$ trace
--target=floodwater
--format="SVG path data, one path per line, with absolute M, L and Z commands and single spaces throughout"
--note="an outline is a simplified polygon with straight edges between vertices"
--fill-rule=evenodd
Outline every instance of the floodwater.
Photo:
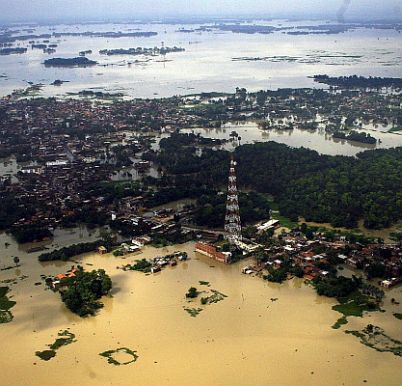
M 182 129 L 181 132 L 192 132 L 196 134 L 200 133 L 204 137 L 229 140 L 232 131 L 236 131 L 241 138 L 241 144 L 272 141 L 285 144 L 292 147 L 303 147 L 311 149 L 323 154 L 354 156 L 358 153 L 367 150 L 379 148 L 389 148 L 402 146 L 402 135 L 367 129 L 362 130 L 369 133 L 374 137 L 382 142 L 373 145 L 333 138 L 332 135 L 327 133 L 323 129 L 313 130 L 303 130 L 295 128 L 292 130 L 280 130 L 276 129 L 270 130 L 261 130 L 256 123 L 250 122 L 246 123 L 229 123 L 224 125 L 220 128 L 206 128 Z M 233 150 L 238 145 L 238 141 L 229 141 L 223 145 L 228 150 Z
M 40 281 L 40 274 L 54 274 L 66 271 L 72 263 L 64 262 L 40 264 L 36 258 L 37 254 L 28 255 L 20 253 L 21 267 L 0 272 L 2 280 L 27 275 L 28 277 L 11 286 L 11 294 L 17 303 L 13 309 L 14 321 L 0 326 L 0 338 L 5 344 L 0 356 L 2 367 L 2 382 L 6 385 L 53 385 L 56 379 L 59 385 L 192 385 L 342 385 L 363 385 L 365 379 L 369 385 L 398 385 L 402 375 L 401 358 L 388 353 L 380 353 L 363 345 L 354 337 L 331 327 L 340 315 L 331 309 L 334 300 L 317 296 L 311 287 L 304 285 L 301 280 L 292 280 L 281 285 L 268 283 L 259 278 L 242 275 L 240 271 L 245 262 L 229 266 L 218 263 L 193 252 L 194 242 L 158 250 L 147 246 L 141 254 L 118 258 L 108 255 L 89 254 L 78 259 L 86 269 L 104 268 L 114 282 L 113 297 L 104 299 L 105 307 L 94 317 L 82 319 L 66 310 L 58 295 L 33 284 Z M 361 329 L 370 322 L 379 325 L 393 338 L 402 340 L 401 322 L 392 316 L 392 312 L 401 312 L 402 306 L 391 305 L 389 299 L 393 297 L 402 302 L 402 290 L 397 288 L 387 294 L 385 313 L 374 313 L 363 318 L 351 318 L 346 328 Z M 116 268 L 135 259 L 165 254 L 176 250 L 187 251 L 191 259 L 154 275 L 145 275 L 139 272 L 126 272 Z M 223 301 L 208 306 L 194 319 L 182 307 L 199 307 L 199 303 L 187 303 L 184 296 L 191 285 L 201 290 L 209 288 L 198 285 L 200 280 L 210 282 L 211 287 L 228 296 Z M 55 358 L 46 363 L 35 356 L 35 351 L 42 350 L 55 339 L 57 332 L 68 328 L 75 334 L 77 341 L 58 350 Z M 137 362 L 124 366 L 112 366 L 98 353 L 125 346 L 140 355 Z M 12 264 L 11 254 L 3 249 L 1 263 L 5 265 Z M 3 233 L 1 243 L 12 241 Z
M 267 35 L 257 34 L 241 34 L 215 30 L 203 32 L 182 33 L 177 31 L 181 28 L 196 29 L 201 25 L 129 24 L 92 24 L 86 25 L 65 25 L 33 27 L 35 34 L 59 32 L 155 31 L 157 36 L 141 38 L 100 38 L 84 36 L 78 37 L 70 36 L 50 39 L 50 44 L 58 44 L 56 53 L 49 55 L 38 49 L 32 49 L 27 41 L 16 44 L 28 48 L 27 54 L 0 56 L 0 95 L 7 95 L 17 88 L 26 88 L 28 81 L 44 84 L 40 96 L 63 96 L 86 89 L 124 94 L 128 97 L 164 97 L 214 91 L 223 92 L 234 92 L 236 87 L 244 87 L 251 91 L 289 87 L 325 87 L 314 83 L 310 77 L 316 74 L 378 76 L 401 76 L 400 60 L 402 56 L 401 34 L 394 30 L 360 29 L 336 35 L 319 35 L 293 36 L 279 32 Z M 166 58 L 156 57 L 105 56 L 99 54 L 99 50 L 138 47 L 161 47 L 162 43 L 167 47 L 178 46 L 187 51 L 167 54 Z M 81 50 L 92 50 L 94 54 L 86 55 L 89 59 L 98 61 L 99 65 L 85 68 L 46 68 L 43 64 L 44 60 L 55 57 L 75 58 Z M 263 24 L 289 26 L 315 24 L 310 21 L 290 22 L 282 20 L 275 20 L 271 22 L 254 21 L 255 24 Z M 60 86 L 49 85 L 56 79 L 69 81 Z M 268 58 L 281 59 L 256 61 L 252 58 Z M 248 58 L 249 60 L 232 60 L 235 58 Z
M 368 237 L 377 238 L 381 238 L 387 243 L 395 243 L 395 239 L 394 241 L 391 237 L 391 233 L 397 233 L 402 231 L 402 222 L 399 222 L 388 228 L 380 229 L 367 229 L 364 225 L 364 220 L 359 220 L 357 229 L 353 229 L 353 232 L 360 233 Z M 332 229 L 336 229 L 345 232 L 349 232 L 352 230 L 347 228 L 339 227 L 334 227 L 329 223 L 306 222 L 304 218 L 300 218 L 298 223 L 305 223 L 311 226 Z

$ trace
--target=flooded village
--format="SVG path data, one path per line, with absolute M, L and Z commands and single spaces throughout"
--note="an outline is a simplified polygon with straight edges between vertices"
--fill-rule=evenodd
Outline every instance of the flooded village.
M 119 146 L 130 146 L 129 136 L 109 137 L 110 144 L 101 146 L 102 161 L 93 164 L 77 159 L 82 156 L 73 143 L 60 143 L 60 153 L 49 162 L 60 161 L 60 165 L 35 163 L 40 167 L 31 173 L 15 173 L 16 182 L 6 180 L 2 189 L 13 189 L 27 183 L 26 176 L 36 175 L 55 189 L 52 197 L 44 196 L 42 201 L 66 199 L 60 222 L 46 213 L 34 216 L 24 225 L 50 230 L 41 242 L 18 244 L 12 234 L 1 233 L 1 270 L 2 285 L 9 288 L 7 296 L 17 304 L 9 310 L 13 320 L 2 325 L 2 336 L 13 343 L 12 355 L 4 352 L 5 376 L 11 384 L 29 384 L 30 379 L 47 384 L 49 372 L 68 372 L 71 377 L 65 384 L 126 384 L 127 377 L 135 377 L 138 384 L 231 384 L 235 385 L 276 383 L 292 385 L 296 376 L 304 384 L 318 384 L 325 378 L 327 384 L 391 384 L 400 377 L 400 322 L 402 295 L 399 287 L 402 265 L 402 248 L 398 241 L 377 242 L 360 234 L 312 227 L 302 224 L 293 228 L 270 216 L 244 229 L 245 237 L 235 250 L 228 248 L 221 230 L 198 226 L 190 221 L 196 210 L 196 200 L 180 200 L 163 205 L 156 198 L 137 191 L 140 180 L 117 181 L 112 194 L 120 198 L 117 203 L 109 201 L 108 192 L 102 191 L 105 199 L 96 201 L 96 211 L 104 215 L 105 223 L 90 222 L 94 212 L 88 211 L 85 219 L 90 227 L 60 229 L 72 208 L 93 204 L 81 198 L 87 184 L 112 178 L 117 162 L 113 160 L 113 142 L 117 138 Z M 78 266 L 89 272 L 104 269 L 113 284 L 107 295 L 100 298 L 101 306 L 92 316 L 81 317 L 67 308 L 62 295 L 75 281 Z M 351 308 L 338 308 L 346 304 L 334 293 L 320 293 L 313 283 L 324 283 L 336 273 L 357 285 L 346 302 Z M 384 340 L 370 346 L 345 331 L 360 333 L 368 326 L 381 326 Z M 135 136 L 139 154 L 148 147 L 149 139 Z M 65 173 L 67 184 L 49 182 Z M 28 371 L 15 373 L 15 360 Z M 78 172 L 76 186 L 70 183 L 73 171 Z M 65 146 L 76 156 L 69 160 Z M 74 206 L 68 207 L 68 200 L 78 200 Z M 84 165 L 94 165 L 90 175 Z M 193 287 L 195 298 L 186 296 Z M 23 222 L 17 221 L 14 228 L 23 227 Z M 339 286 L 330 284 L 330 290 L 338 290 Z M 87 244 L 93 251 L 83 253 Z
M 257 89 L 238 87 L 230 92 L 194 92 L 193 87 L 181 88 L 181 95 L 159 98 L 155 87 L 150 98 L 129 98 L 120 90 L 91 88 L 92 79 L 70 94 L 50 98 L 41 91 L 51 86 L 33 82 L 0 98 L 0 337 L 5 343 L 0 358 L 4 385 L 208 385 L 399 385 L 402 374 L 402 228 L 401 161 L 402 151 L 401 78 L 346 75 L 312 75 L 307 87 Z M 207 37 L 228 46 L 230 65 L 307 64 L 329 61 L 360 62 L 364 55 L 335 53 L 333 57 L 316 50 L 306 58 L 280 55 L 238 57 L 227 34 L 250 38 L 250 55 L 261 55 L 251 48 L 267 35 L 284 34 L 279 40 L 321 34 L 327 39 L 342 39 L 343 34 L 361 33 L 362 26 L 355 24 L 294 27 L 284 20 L 285 26 L 217 24 L 179 28 L 175 25 L 154 25 L 156 32 L 137 29 L 90 32 L 73 31 L 42 33 L 46 27 L 22 29 L 26 36 L 3 30 L 0 54 L 9 60 L 14 55 L 50 55 L 71 38 L 79 58 L 53 58 L 45 70 L 56 76 L 68 60 L 86 64 L 98 52 L 103 62 L 91 61 L 91 67 L 80 66 L 80 71 L 115 71 L 113 67 L 135 67 L 140 63 L 108 63 L 125 54 L 168 65 L 164 55 L 186 57 Z M 138 47 L 103 44 L 101 51 L 86 39 L 145 39 L 155 42 Z M 375 33 L 400 33 L 400 24 L 369 24 Z M 51 87 L 68 87 L 69 82 L 56 77 Z M 169 36 L 192 36 L 186 44 Z M 14 47 L 19 39 L 32 47 Z M 156 43 L 162 33 L 168 45 Z

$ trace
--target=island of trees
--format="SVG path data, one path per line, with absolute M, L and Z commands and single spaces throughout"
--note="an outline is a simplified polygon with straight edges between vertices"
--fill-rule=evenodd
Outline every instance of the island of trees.
M 85 272 L 81 266 L 78 266 L 74 276 L 62 279 L 62 286 L 63 290 L 60 291 L 62 300 L 69 309 L 80 316 L 94 315 L 98 309 L 103 307 L 103 305 L 99 300 L 103 296 L 108 294 L 112 287 L 112 282 L 110 278 L 103 269 L 94 270 L 90 272 Z
M 402 88 L 402 78 L 380 77 L 364 77 L 355 75 L 351 76 L 331 77 L 327 75 L 315 75 L 314 78 L 315 82 L 324 83 L 331 86 L 338 86 L 344 88 L 378 88 L 387 87 Z
M 369 133 L 353 131 L 349 132 L 351 133 L 340 132 L 342 131 L 337 131 L 333 133 L 333 137 L 335 138 L 348 140 L 355 141 L 363 143 L 371 144 L 375 144 L 377 142 L 376 138 L 372 137 Z
M 158 54 L 164 55 L 169 53 L 178 52 L 182 52 L 186 50 L 184 48 L 173 46 L 175 47 L 165 47 L 157 48 L 159 47 L 147 48 L 139 47 L 135 48 L 123 49 L 108 49 L 100 50 L 98 54 L 111 56 L 114 55 L 133 55 L 131 56 L 140 55 L 160 55 Z
M 85 253 L 95 251 L 99 247 L 104 244 L 103 240 L 96 240 L 98 241 L 75 244 L 60 249 L 56 249 L 51 252 L 47 252 L 42 254 L 38 257 L 39 261 L 53 261 L 57 260 L 66 261 L 70 259 L 71 257 L 79 255 Z
M 4 55 L 18 54 L 22 54 L 27 52 L 27 50 L 26 48 L 16 47 L 13 47 L 9 48 L 4 48 L 0 49 L 0 55 L 6 56 Z
M 54 58 L 48 59 L 44 61 L 44 65 L 48 67 L 85 67 L 97 65 L 97 62 L 89 59 L 85 57 L 77 57 L 75 58 Z

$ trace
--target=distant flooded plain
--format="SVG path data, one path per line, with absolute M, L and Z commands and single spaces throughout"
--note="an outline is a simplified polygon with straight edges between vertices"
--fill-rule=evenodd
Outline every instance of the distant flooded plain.
M 397 385 L 402 377 L 401 358 L 388 353 L 380 353 L 363 345 L 354 337 L 344 333 L 343 329 L 360 329 L 371 323 L 381 326 L 393 338 L 402 340 L 402 330 L 391 312 L 401 312 L 402 307 L 389 304 L 391 296 L 402 302 L 402 292 L 399 287 L 389 291 L 384 305 L 385 313 L 373 313 L 362 318 L 349 318 L 349 324 L 338 330 L 330 328 L 341 315 L 330 309 L 335 303 L 333 299 L 317 296 L 312 288 L 298 279 L 289 281 L 281 285 L 268 283 L 259 278 L 241 274 L 241 269 L 247 261 L 228 266 L 211 260 L 194 252 L 194 242 L 161 249 L 147 247 L 139 254 L 116 258 L 109 254 L 101 256 L 96 253 L 78 257 L 74 262 L 40 263 L 36 260 L 38 253 L 28 254 L 17 248 L 9 237 L 2 233 L 0 237 L 0 245 L 12 244 L 1 252 L 0 267 L 13 265 L 12 256 L 16 254 L 21 258 L 21 267 L 0 272 L 1 280 L 17 278 L 16 283 L 11 285 L 10 295 L 17 303 L 13 310 L 13 322 L 0 325 L 0 339 L 5 343 L 0 355 L 2 366 L 2 382 L 7 385 L 53 385 L 56 379 L 58 385 L 203 385 L 357 385 Z M 105 306 L 96 316 L 82 319 L 67 310 L 57 294 L 35 283 L 41 282 L 40 274 L 51 275 L 65 271 L 78 262 L 86 269 L 104 268 L 113 280 L 112 297 L 103 299 Z M 138 259 L 163 255 L 178 250 L 187 251 L 191 259 L 152 275 L 116 268 Z M 59 349 L 56 356 L 46 363 L 34 355 L 54 341 L 58 332 L 67 329 L 76 335 L 76 342 Z M 192 285 L 200 291 L 216 290 L 228 296 L 216 304 L 201 306 L 199 301 L 187 302 L 184 295 Z M 98 353 L 126 346 L 138 354 L 137 361 L 128 365 L 114 366 Z M 62 245 L 74 235 L 79 238 L 83 231 L 73 230 L 70 236 L 61 233 L 56 245 Z M 191 317 L 183 308 L 203 308 L 197 317 Z
M 361 28 L 336 35 L 308 35 L 296 36 L 278 32 L 271 34 L 246 34 L 214 29 L 202 31 L 196 29 L 206 25 L 194 24 L 82 24 L 76 25 L 32 26 L 32 34 L 100 32 L 157 32 L 156 36 L 111 38 L 87 36 L 63 36 L 50 38 L 48 43 L 57 45 L 56 52 L 51 54 L 44 53 L 39 49 L 32 49 L 28 42 L 17 42 L 15 46 L 28 47 L 27 53 L 0 57 L 0 96 L 7 95 L 17 88 L 26 88 L 29 82 L 44 84 L 39 95 L 65 97 L 83 90 L 102 91 L 113 93 L 122 93 L 127 97 L 164 97 L 214 91 L 221 92 L 234 92 L 236 87 L 244 87 L 251 91 L 263 89 L 310 87 L 324 87 L 314 83 L 310 77 L 316 74 L 378 76 L 401 76 L 402 39 L 401 34 L 394 30 Z M 164 57 L 115 55 L 111 56 L 98 54 L 100 50 L 139 47 L 148 48 L 161 47 L 163 43 L 166 48 L 176 46 L 186 49 L 182 52 L 169 53 Z M 98 65 L 84 68 L 48 68 L 43 65 L 44 60 L 55 57 L 70 58 L 77 57 L 80 51 L 92 50 L 87 59 L 98 61 Z M 290 26 L 323 24 L 327 21 L 305 21 L 293 22 L 285 20 L 261 21 L 257 20 L 248 24 L 280 26 Z M 58 86 L 49 85 L 57 79 L 68 82 Z M 182 28 L 192 32 L 180 32 Z M 44 43 L 39 38 L 35 43 Z

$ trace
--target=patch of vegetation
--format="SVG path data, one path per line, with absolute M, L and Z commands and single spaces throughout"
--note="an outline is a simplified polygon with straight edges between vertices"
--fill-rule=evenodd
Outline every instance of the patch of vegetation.
M 15 306 L 16 302 L 10 300 L 7 296 L 8 291 L 9 293 L 9 287 L 0 287 L 0 323 L 7 323 L 12 321 L 13 317 L 12 313 L 10 311 L 11 308 Z
M 319 277 L 315 279 L 313 283 L 317 293 L 321 296 L 344 298 L 346 297 L 356 290 L 360 284 L 360 280 L 355 277 L 351 278 L 347 278 L 343 276 L 339 276 L 337 277 L 327 277 L 323 278 Z
M 346 334 L 351 334 L 359 338 L 361 343 L 380 352 L 390 352 L 397 356 L 402 356 L 402 342 L 399 341 L 390 337 L 384 333 L 384 330 L 377 326 L 369 324 L 362 331 L 350 330 L 345 331 Z
M 216 303 L 223 300 L 228 296 L 216 290 L 212 289 L 212 291 L 211 289 L 212 295 L 206 297 L 202 297 L 201 299 L 201 303 L 205 305 L 205 304 L 209 304 Z
M 34 354 L 37 356 L 41 359 L 45 361 L 49 361 L 52 358 L 56 356 L 56 351 L 54 350 L 45 350 L 43 351 L 38 351 Z
M 289 268 L 288 266 L 286 266 L 276 269 L 275 269 L 271 267 L 268 268 L 268 274 L 264 276 L 264 279 L 271 282 L 278 283 L 282 283 L 287 277 L 287 275 Z
M 199 284 L 204 286 L 208 286 L 209 288 L 210 284 L 208 281 L 199 281 Z
M 37 356 L 41 359 L 45 361 L 49 361 L 52 358 L 56 356 L 56 352 L 60 347 L 65 346 L 74 342 L 75 342 L 75 334 L 74 334 L 67 330 L 63 330 L 65 331 L 59 331 L 58 333 L 58 337 L 55 341 L 54 343 L 48 345 L 49 349 L 41 351 L 38 351 L 34 354 Z
M 7 266 L 7 267 L 0 269 L 0 271 L 10 270 L 16 267 L 14 266 Z
M 281 226 L 286 227 L 284 228 L 292 229 L 296 228 L 297 224 L 297 222 L 296 221 L 292 221 L 291 219 L 280 214 L 280 212 L 278 211 L 273 210 L 272 217 L 272 219 L 274 219 L 279 221 Z M 275 204 L 276 209 L 278 207 L 276 203 Z M 273 205 L 272 203 L 271 206 Z
M 333 306 L 332 309 L 344 315 L 336 321 L 332 327 L 334 329 L 338 329 L 343 325 L 348 323 L 347 317 L 350 316 L 362 317 L 365 311 L 379 311 L 380 309 L 378 305 L 372 301 L 370 299 L 367 295 L 363 294 L 357 290 L 345 297 L 338 298 L 339 304 Z
M 348 322 L 347 318 L 344 316 L 343 316 L 337 320 L 332 327 L 334 329 L 338 329 L 343 325 L 347 324 Z
M 123 250 L 119 248 L 120 249 L 115 249 L 112 254 L 113 254 L 113 256 L 117 257 L 124 256 L 124 254 Z
M 109 350 L 101 353 L 99 355 L 104 357 L 107 358 L 108 363 L 111 364 L 118 366 L 123 365 L 127 365 L 131 363 L 136 362 L 139 357 L 137 353 L 137 352 L 125 347 L 121 347 L 123 348 L 118 348 L 113 350 Z M 118 361 L 113 355 L 119 353 L 123 353 L 128 355 L 131 356 L 131 359 L 127 361 L 123 362 Z
M 352 131 L 348 134 L 345 133 L 340 131 L 337 131 L 333 133 L 333 138 L 344 139 L 354 141 L 371 144 L 375 144 L 377 142 L 376 138 L 373 137 L 369 134 L 364 132 L 360 132 Z
M 296 266 L 291 267 L 289 271 L 290 273 L 299 278 L 303 278 L 304 274 L 304 272 L 303 268 L 298 265 L 294 265 Z
M 402 78 L 380 77 L 364 77 L 355 75 L 351 76 L 331 77 L 327 75 L 314 75 L 314 82 L 324 83 L 328 85 L 334 86 L 338 86 L 344 88 L 355 88 L 353 87 L 364 88 L 368 87 L 370 88 L 393 87 L 400 88 L 402 85 Z
M 61 347 L 72 343 L 73 341 L 74 343 L 75 334 L 74 334 L 67 330 L 63 330 L 65 331 L 60 331 L 58 334 L 59 338 L 57 338 L 55 342 L 49 346 L 51 350 L 57 350 Z
M 60 249 L 55 250 L 51 252 L 44 253 L 38 256 L 39 261 L 50 261 L 59 260 L 66 261 L 70 259 L 71 257 L 76 256 L 83 253 L 92 252 L 96 250 L 100 246 L 104 243 L 102 240 L 92 242 L 75 244 L 68 247 L 64 247 Z
M 402 320 L 402 314 L 400 313 L 394 313 L 393 316 L 398 319 L 401 320 Z
M 197 201 L 198 208 L 195 214 L 195 221 L 197 225 L 212 227 L 220 227 L 224 222 L 226 207 L 226 195 L 219 194 L 215 193 L 202 195 Z M 270 202 L 265 194 L 253 192 L 249 192 L 247 193 L 239 193 L 239 199 L 240 213 L 243 223 L 250 223 L 269 218 Z
M 370 300 L 368 296 L 361 294 L 358 290 L 346 297 L 338 298 L 339 304 L 332 307 L 332 309 L 344 315 L 344 317 L 353 316 L 362 317 L 364 311 L 378 311 L 379 309 L 378 305 Z
M 97 310 L 103 307 L 103 304 L 98 300 L 103 296 L 109 293 L 112 287 L 112 282 L 110 278 L 103 269 L 95 270 L 86 273 L 81 266 L 77 266 L 78 269 L 74 277 L 63 279 L 63 283 L 67 289 L 61 293 L 62 300 L 71 311 L 81 316 L 94 315 Z
M 400 201 L 394 199 L 400 190 L 402 176 L 398 175 L 402 162 L 402 148 L 378 149 L 360 153 L 355 157 L 345 157 L 322 155 L 309 149 L 293 148 L 273 142 L 248 144 L 237 147 L 235 157 L 238 163 L 237 171 L 238 185 L 260 193 L 273 195 L 281 214 L 294 222 L 301 216 L 308 222 L 330 223 L 335 227 L 356 228 L 359 220 L 363 219 L 365 228 L 376 229 L 388 227 L 401 219 Z M 229 154 L 224 151 L 214 151 L 206 149 L 199 158 L 193 149 L 189 150 L 182 146 L 160 142 L 161 151 L 151 159 L 166 170 L 166 177 L 173 181 L 176 188 L 191 186 L 201 186 L 200 181 L 218 191 L 226 183 Z M 198 199 L 195 220 L 198 225 L 221 226 L 225 214 L 224 195 L 211 196 L 210 193 Z M 241 194 L 239 198 L 241 211 L 248 211 L 249 204 L 253 205 L 248 219 L 241 214 L 244 222 L 255 220 L 269 208 L 269 204 L 261 206 L 248 196 L 244 206 Z M 371 181 L 376 181 L 375 198 L 372 190 Z
M 336 297 L 339 303 L 339 304 L 333 306 L 332 309 L 344 315 L 336 321 L 332 328 L 337 329 L 348 322 L 346 317 L 351 316 L 362 317 L 365 311 L 379 311 L 380 309 L 377 303 L 373 301 L 371 297 L 367 295 L 369 293 L 370 286 L 362 283 L 360 279 L 354 276 L 352 278 L 348 278 L 341 276 L 336 277 L 317 278 L 312 282 L 318 294 L 322 296 Z M 366 292 L 367 294 L 360 291 Z
M 200 308 L 184 308 L 185 311 L 189 313 L 191 317 L 195 317 L 204 309 Z
M 130 267 L 131 270 L 134 270 L 146 273 L 149 272 L 150 272 L 152 264 L 148 261 L 145 259 L 140 259 L 142 260 L 138 260 L 131 266 Z
M 190 287 L 188 291 L 185 296 L 190 299 L 196 298 L 199 294 L 199 293 L 195 287 Z
M 0 310 L 0 324 L 3 323 L 8 323 L 12 321 L 13 317 L 12 313 L 10 311 L 6 311 Z

